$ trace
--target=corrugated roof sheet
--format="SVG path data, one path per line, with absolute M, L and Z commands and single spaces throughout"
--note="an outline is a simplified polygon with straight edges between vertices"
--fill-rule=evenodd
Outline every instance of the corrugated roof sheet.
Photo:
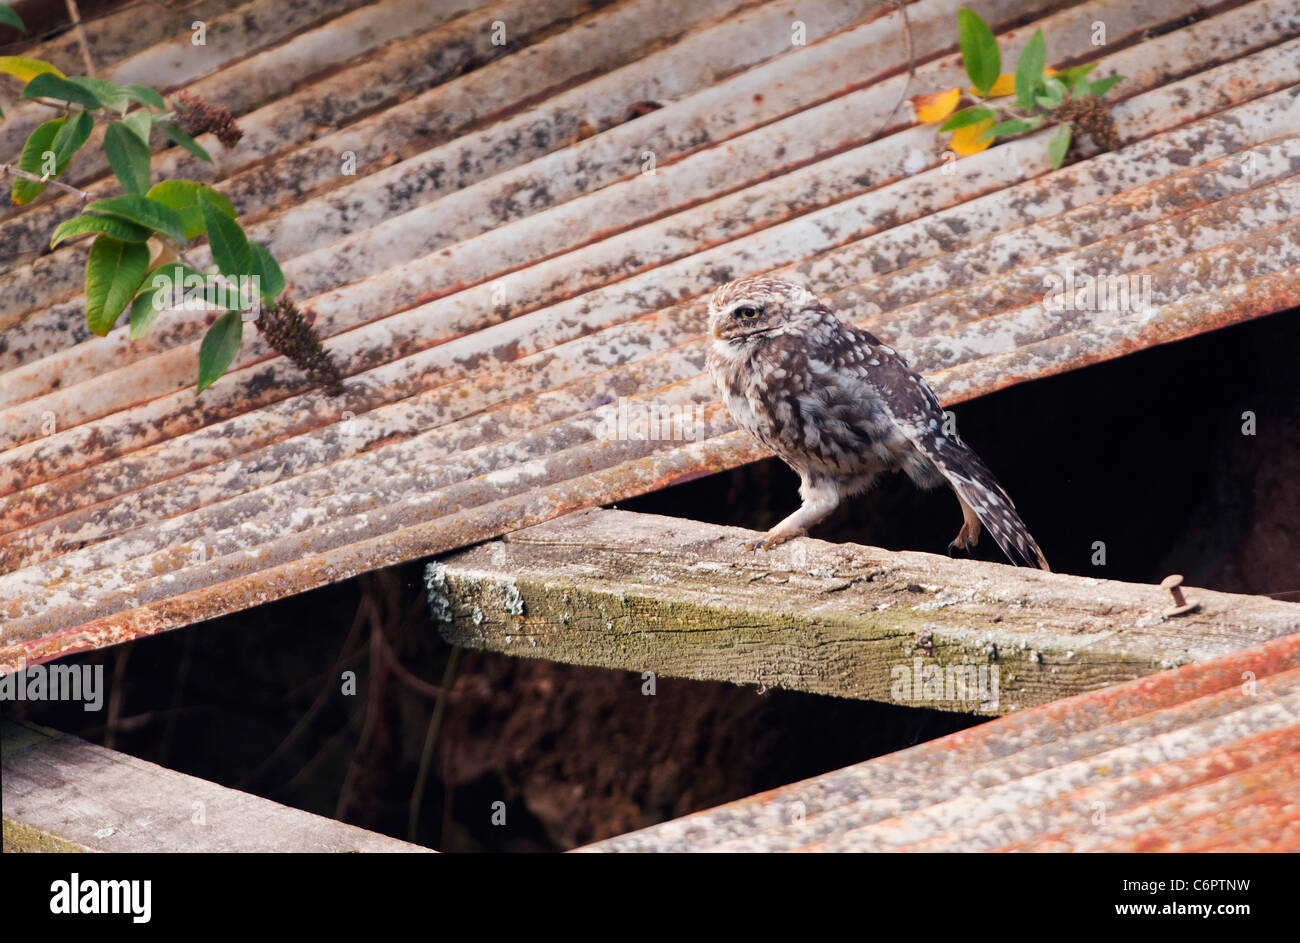
M 1242 652 L 1054 702 L 842 770 L 588 846 L 589 851 L 1083 851 L 1300 851 L 1300 797 L 1294 785 L 1300 772 L 1300 636 L 1292 635 Z
M 391 0 L 370 4 L 267 0 L 253 4 L 207 3 L 209 47 L 190 46 L 189 13 L 150 20 L 147 48 L 128 57 L 132 10 L 90 24 L 103 75 L 189 89 L 238 111 L 247 136 L 211 168 L 174 147 L 155 157 L 155 174 L 213 181 L 247 217 L 252 237 L 269 244 L 348 377 L 344 397 L 326 397 L 258 338 L 247 339 L 232 372 L 197 399 L 192 393 L 202 317 L 165 318 L 144 341 L 89 336 L 79 297 L 85 246 L 37 255 L 74 203 L 52 198 L 0 219 L 0 659 L 37 661 L 201 620 L 752 460 L 763 453 L 730 425 L 703 373 L 702 296 L 730 276 L 790 270 L 909 356 L 948 403 L 1296 305 L 1300 298 L 1296 175 L 1300 159 L 1300 1 L 1269 0 L 1232 4 L 975 0 L 1010 57 L 1040 27 L 1055 66 L 1091 61 L 1128 78 L 1112 92 L 1123 148 L 1050 172 L 1044 132 L 949 164 L 933 134 L 900 111 L 873 140 L 908 78 L 901 13 L 879 0 L 696 0 L 509 0 L 471 10 L 468 0 Z M 1079 271 L 1150 274 L 1153 307 L 1141 313 L 1043 311 L 1044 275 L 1071 264 Z M 918 0 L 908 6 L 917 66 L 910 94 L 963 83 L 955 29 L 958 0 Z M 600 434 L 620 395 L 637 402 L 707 404 L 709 438 L 690 442 L 611 441 Z M 39 112 L 6 104 L 0 153 L 13 153 Z M 86 160 L 68 178 L 98 195 L 116 192 L 103 167 Z M 50 56 L 76 71 L 75 47 L 63 38 Z M 506 23 L 508 46 L 492 46 L 492 22 Z M 1106 23 L 1108 44 L 1093 46 L 1094 22 Z M 791 44 L 793 22 L 805 24 L 807 45 Z

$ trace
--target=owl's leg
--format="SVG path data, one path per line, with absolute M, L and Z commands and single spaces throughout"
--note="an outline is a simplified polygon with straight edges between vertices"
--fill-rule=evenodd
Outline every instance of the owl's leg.
M 821 479 L 815 482 L 804 477 L 799 491 L 803 502 L 800 508 L 774 527 L 760 540 L 744 543 L 745 550 L 770 549 L 790 539 L 805 534 L 807 530 L 828 516 L 840 504 L 840 492 L 836 483 L 829 479 Z
M 951 555 L 959 551 L 966 551 L 977 545 L 981 530 L 981 523 L 976 513 L 958 492 L 954 489 L 963 513 L 963 524 L 959 531 L 957 536 L 949 545 L 948 550 Z

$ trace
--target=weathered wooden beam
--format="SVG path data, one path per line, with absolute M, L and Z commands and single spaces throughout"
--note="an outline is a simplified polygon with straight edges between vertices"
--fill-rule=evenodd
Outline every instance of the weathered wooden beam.
M 1192 588 L 1184 591 L 1198 611 L 1170 619 L 1163 614 L 1173 601 L 1160 586 L 1125 583 L 803 538 L 767 551 L 745 551 L 740 545 L 752 532 L 666 517 L 597 509 L 569 515 L 444 558 L 427 569 L 430 604 L 445 638 L 454 644 L 569 663 L 757 685 L 994 715 L 1007 713 L 1234 651 L 1300 630 L 1300 605 Z
M 362 852 L 422 852 L 426 849 L 212 783 L 25 722 L 0 722 L 0 763 L 2 767 L 3 851 L 9 851 Z

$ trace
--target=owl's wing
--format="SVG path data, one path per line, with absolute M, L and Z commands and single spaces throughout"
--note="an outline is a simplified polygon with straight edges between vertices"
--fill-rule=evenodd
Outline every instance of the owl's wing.
M 956 436 L 944 433 L 945 414 L 940 403 L 928 384 L 891 348 L 866 331 L 846 324 L 844 335 L 832 348 L 838 374 L 852 376 L 867 386 L 898 429 L 918 451 L 931 460 L 948 483 L 972 509 L 1009 559 L 1015 564 L 1050 569 L 1043 554 L 1014 507 L 1012 500 L 980 458 Z

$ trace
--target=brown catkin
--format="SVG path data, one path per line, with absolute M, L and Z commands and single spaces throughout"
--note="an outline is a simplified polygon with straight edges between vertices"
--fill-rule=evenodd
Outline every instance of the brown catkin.
M 1098 146 L 1107 151 L 1113 151 L 1119 148 L 1120 142 L 1114 119 L 1107 105 L 1098 98 L 1091 96 L 1067 99 L 1053 111 L 1054 116 L 1065 122 L 1069 123 L 1076 138 L 1083 133 L 1089 135 Z
M 178 117 L 183 130 L 192 137 L 207 132 L 213 133 L 226 148 L 233 148 L 245 133 L 237 124 L 233 115 L 228 108 L 209 104 L 202 98 L 187 91 L 181 90 L 175 96 L 173 101 L 178 107 Z
M 313 381 L 325 385 L 330 395 L 339 395 L 343 392 L 341 372 L 300 309 L 288 298 L 282 297 L 272 306 L 263 310 L 256 322 L 260 333 L 273 348 L 297 364 Z

